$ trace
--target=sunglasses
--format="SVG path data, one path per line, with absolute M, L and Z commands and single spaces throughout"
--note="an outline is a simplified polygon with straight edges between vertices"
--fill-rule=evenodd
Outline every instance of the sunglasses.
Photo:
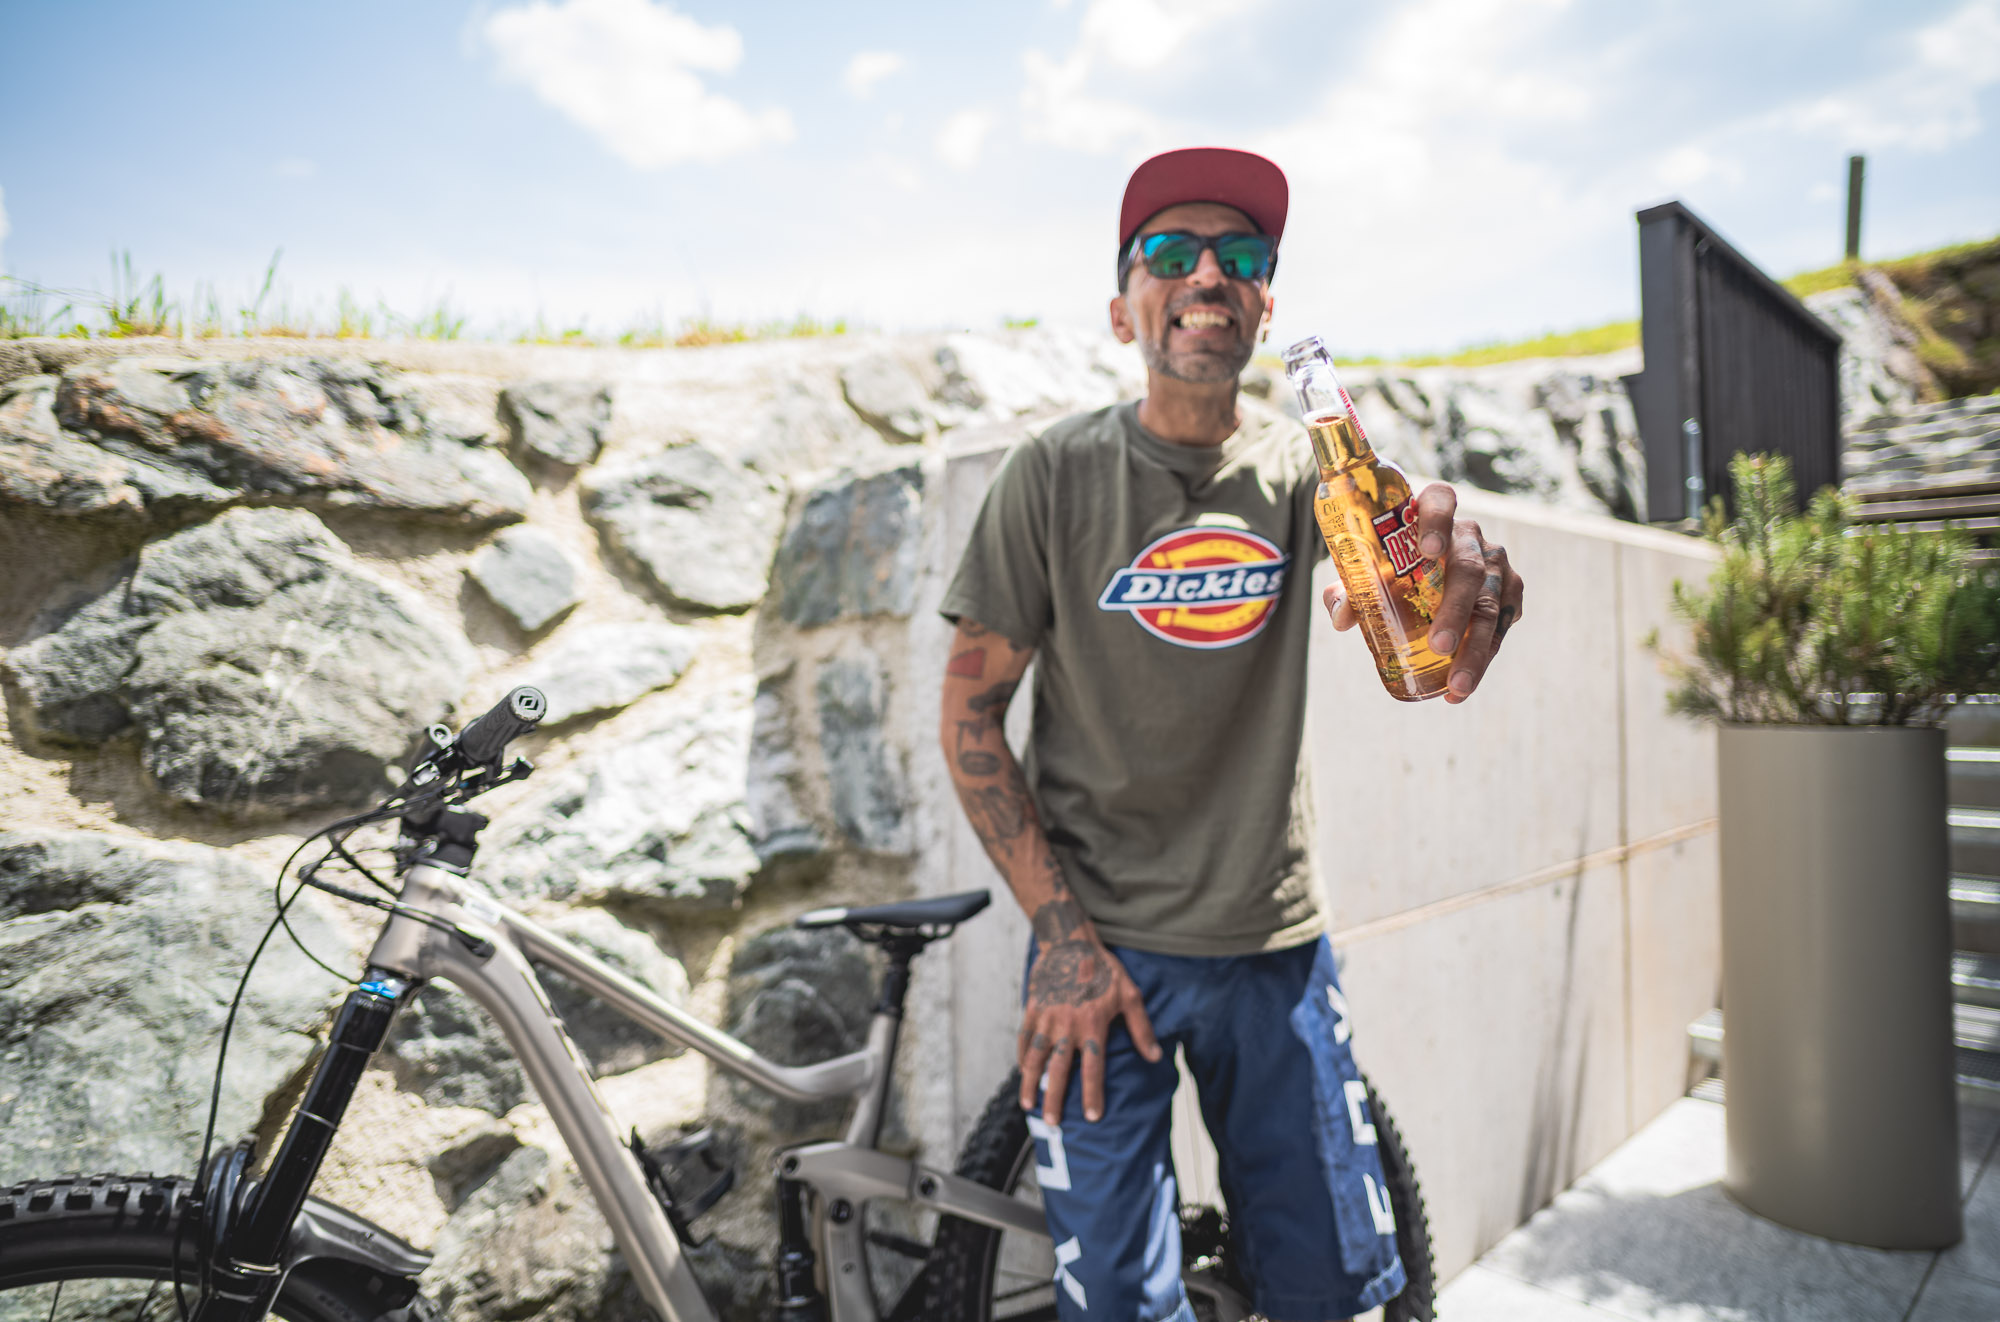
M 1138 236 L 1128 247 L 1120 263 L 1119 276 L 1121 287 L 1133 261 L 1142 261 L 1150 274 L 1159 279 L 1180 279 L 1194 273 L 1204 250 L 1213 250 L 1220 268 L 1228 278 L 1246 281 L 1265 281 L 1275 268 L 1276 240 L 1266 234 L 1230 233 L 1210 237 L 1175 231 Z

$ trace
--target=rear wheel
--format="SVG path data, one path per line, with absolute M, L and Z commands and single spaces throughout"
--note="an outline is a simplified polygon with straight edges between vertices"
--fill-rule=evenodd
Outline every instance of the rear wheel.
M 1008 1233 L 947 1216 L 940 1221 L 922 1285 L 926 1292 L 924 1317 L 963 1322 L 1052 1322 L 1057 1317 L 1054 1255 L 1048 1238 Z M 1408 1284 L 1382 1311 L 1383 1322 L 1433 1322 L 1435 1282 L 1427 1216 L 1419 1186 L 1398 1130 L 1370 1085 L 1368 1095 Z M 960 1156 L 957 1174 L 1040 1205 L 1032 1142 L 1020 1104 L 1018 1071 L 994 1095 Z M 1202 1322 L 1234 1322 L 1246 1315 L 1248 1290 L 1232 1260 L 1226 1224 L 1215 1208 L 1182 1208 L 1183 1282 Z
M 0 1322 L 176 1322 L 180 1315 L 173 1278 L 178 1264 L 182 1293 L 192 1308 L 199 1271 L 196 1219 L 189 1210 L 193 1182 L 183 1177 L 67 1175 L 0 1188 Z M 441 1314 L 407 1279 L 382 1273 L 362 1263 L 320 1258 L 299 1265 L 287 1278 L 272 1314 L 289 1322 L 439 1322 Z

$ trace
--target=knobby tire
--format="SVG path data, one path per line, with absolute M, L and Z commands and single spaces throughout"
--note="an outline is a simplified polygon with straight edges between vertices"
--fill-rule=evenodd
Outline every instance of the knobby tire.
M 145 1322 L 177 1322 L 179 1315 L 172 1281 L 176 1259 L 187 1304 L 193 1308 L 199 1282 L 198 1218 L 191 1206 L 192 1180 L 144 1175 L 66 1175 L 0 1188 L 0 1322 L 48 1318 L 52 1305 L 71 1300 L 76 1307 L 56 1307 L 55 1318 L 100 1316 L 103 1307 L 84 1282 L 129 1281 Z M 319 1257 L 299 1265 L 286 1279 L 272 1314 L 289 1322 L 442 1322 L 442 1313 L 407 1281 L 358 1262 Z M 121 1306 L 117 1316 L 137 1322 L 134 1310 Z M 38 1288 L 60 1281 L 62 1294 Z

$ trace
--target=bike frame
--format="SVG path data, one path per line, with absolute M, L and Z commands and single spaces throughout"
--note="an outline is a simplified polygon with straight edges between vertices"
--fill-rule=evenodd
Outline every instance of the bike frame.
M 245 1220 L 247 1230 L 290 1227 L 369 1054 L 381 1043 L 392 1013 L 426 981 L 447 981 L 464 991 L 495 1020 L 590 1188 L 643 1295 L 665 1322 L 714 1322 L 714 1315 L 659 1201 L 593 1085 L 589 1068 L 553 1009 L 529 959 L 552 967 L 632 1020 L 763 1089 L 799 1101 L 851 1096 L 857 1102 L 843 1140 L 787 1149 L 780 1161 L 782 1178 L 807 1186 L 819 1200 L 820 1255 L 831 1322 L 880 1322 L 866 1273 L 861 1203 L 888 1198 L 996 1228 L 1048 1238 L 1039 1207 L 968 1180 L 877 1149 L 899 1035 L 901 1008 L 877 1007 L 863 1049 L 809 1066 L 779 1065 L 494 900 L 471 890 L 462 876 L 435 862 L 418 862 L 404 873 L 400 907 L 429 916 L 391 915 L 371 951 L 369 975 L 336 1025 L 330 1048 Z M 279 1255 L 265 1252 L 230 1264 L 252 1278 Z M 309 1109 L 324 1090 L 328 1104 Z

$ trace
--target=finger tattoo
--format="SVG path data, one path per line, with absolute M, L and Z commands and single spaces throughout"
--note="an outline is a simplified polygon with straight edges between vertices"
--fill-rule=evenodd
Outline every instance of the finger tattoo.
M 1067 1037 L 1058 1038 L 1054 1047 L 1054 1055 L 1068 1055 L 1073 1053 L 1073 1047 L 1071 1039 Z
M 1084 1047 L 1085 1053 L 1092 1056 L 1101 1056 L 1103 1053 L 1103 1048 L 1101 1043 L 1095 1040 L 1086 1040 Z
M 1503 640 L 1515 619 L 1518 613 L 1517 607 L 1509 605 L 1501 608 L 1495 630 L 1494 641 L 1496 645 Z
M 1038 1032 L 1033 1035 L 1031 1042 L 1031 1049 L 1038 1051 L 1047 1051 L 1051 1045 L 1050 1040 L 1045 1034 Z

